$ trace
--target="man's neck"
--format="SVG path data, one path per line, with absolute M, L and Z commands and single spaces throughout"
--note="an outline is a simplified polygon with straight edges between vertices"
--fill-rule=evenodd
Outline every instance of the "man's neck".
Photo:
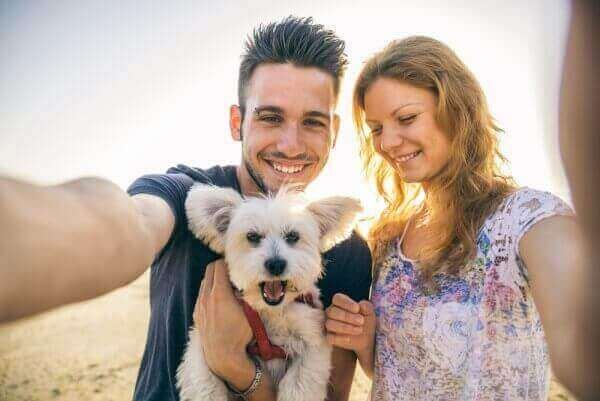
M 254 181 L 243 164 L 236 166 L 236 174 L 240 187 L 243 196 L 248 197 L 254 197 L 262 195 L 263 193 Z

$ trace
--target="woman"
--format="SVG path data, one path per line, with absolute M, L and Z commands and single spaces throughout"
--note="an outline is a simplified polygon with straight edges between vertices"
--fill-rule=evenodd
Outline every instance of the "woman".
M 354 89 L 354 119 L 360 134 L 365 168 L 387 205 L 369 233 L 375 267 L 371 303 L 356 304 L 339 294 L 327 312 L 328 337 L 331 344 L 355 351 L 364 371 L 373 378 L 372 400 L 547 400 L 549 385 L 549 347 L 558 376 L 567 375 L 574 338 L 570 324 L 579 301 L 577 295 L 581 249 L 579 229 L 568 206 L 552 194 L 518 186 L 499 170 L 504 159 L 498 150 L 498 128 L 488 110 L 482 90 L 470 71 L 446 45 L 428 37 L 413 37 L 393 42 L 366 62 Z

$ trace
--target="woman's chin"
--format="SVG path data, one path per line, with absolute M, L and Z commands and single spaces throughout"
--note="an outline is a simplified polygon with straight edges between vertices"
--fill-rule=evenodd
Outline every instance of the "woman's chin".
M 399 171 L 398 173 L 401 179 L 406 183 L 414 184 L 415 183 L 422 183 L 425 178 L 425 176 L 421 174 L 417 174 L 414 172 Z

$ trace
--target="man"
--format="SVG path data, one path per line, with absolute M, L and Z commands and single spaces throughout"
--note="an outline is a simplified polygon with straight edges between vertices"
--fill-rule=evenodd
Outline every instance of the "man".
M 16 202 L 9 221 L 18 236 L 29 242 L 22 249 L 42 249 L 25 263 L 34 274 L 19 270 L 4 287 L 8 299 L 26 283 L 47 288 L 47 292 L 13 309 L 2 302 L 0 319 L 13 318 L 64 303 L 88 298 L 128 283 L 141 274 L 153 258 L 150 283 L 151 313 L 147 342 L 135 389 L 134 400 L 178 400 L 175 375 L 182 356 L 193 317 L 202 335 L 205 357 L 210 369 L 241 393 L 249 388 L 255 379 L 255 367 L 244 350 L 253 337 L 248 323 L 228 284 L 226 265 L 188 230 L 184 207 L 186 193 L 195 181 L 233 188 L 247 197 L 275 191 L 285 182 L 305 186 L 315 179 L 325 165 L 338 133 L 339 121 L 335 108 L 346 61 L 343 42 L 330 31 L 305 19 L 290 18 L 258 28 L 249 40 L 240 67 L 238 89 L 239 105 L 230 108 L 230 126 L 232 138 L 242 143 L 242 160 L 239 166 L 217 166 L 204 170 L 181 166 L 169 169 L 166 174 L 142 176 L 129 187 L 130 199 L 109 183 L 94 179 L 83 179 L 47 190 L 16 182 L 0 182 L 9 197 L 22 197 L 22 202 Z M 369 297 L 371 259 L 366 243 L 355 234 L 351 238 L 324 254 L 325 276 L 319 283 L 326 308 L 335 293 L 347 294 L 356 301 Z M 348 399 L 356 357 L 351 351 L 335 348 L 329 400 Z M 22 232 L 19 217 L 37 205 L 44 217 L 34 231 Z M 271 379 L 266 375 L 248 400 L 276 400 Z M 35 231 L 42 246 L 36 247 L 30 233 Z M 195 313 L 200 283 L 205 275 L 202 288 Z M 52 282 L 54 276 L 69 280 Z

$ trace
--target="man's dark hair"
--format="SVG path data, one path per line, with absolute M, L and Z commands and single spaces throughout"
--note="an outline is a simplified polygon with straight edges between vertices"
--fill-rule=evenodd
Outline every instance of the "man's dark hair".
M 331 75 L 334 81 L 334 93 L 337 98 L 339 92 L 340 82 L 348 61 L 344 52 L 345 44 L 332 30 L 327 30 L 321 25 L 313 23 L 312 18 L 301 18 L 290 16 L 281 21 L 259 26 L 255 28 L 252 35 L 248 37 L 240 66 L 238 85 L 238 100 L 243 116 L 245 112 L 246 89 L 255 68 L 259 65 L 265 63 L 291 63 L 297 66 L 318 68 Z

